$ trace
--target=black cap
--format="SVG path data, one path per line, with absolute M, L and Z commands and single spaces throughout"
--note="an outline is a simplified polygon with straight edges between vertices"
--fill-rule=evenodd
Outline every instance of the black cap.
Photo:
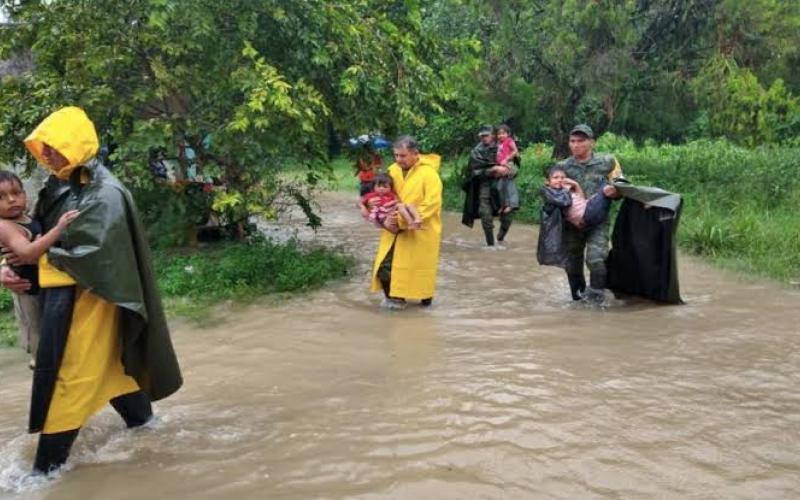
M 482 127 L 481 127 L 478 133 L 478 136 L 482 136 L 493 135 L 494 131 L 493 127 L 489 126 L 484 126 Z
M 593 139 L 594 135 L 593 131 L 589 125 L 585 124 L 578 124 L 570 131 L 570 135 L 574 135 L 578 134 L 587 136 L 588 138 Z

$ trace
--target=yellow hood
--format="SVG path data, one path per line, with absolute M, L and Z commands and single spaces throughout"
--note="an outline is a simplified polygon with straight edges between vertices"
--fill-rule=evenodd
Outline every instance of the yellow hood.
M 433 153 L 427 154 L 420 154 L 418 162 L 419 165 L 424 165 L 428 166 L 432 168 L 438 172 L 440 168 L 441 160 L 440 155 Z
M 95 156 L 99 148 L 99 142 L 94 125 L 83 110 L 77 107 L 65 107 L 53 113 L 40 123 L 36 128 L 24 141 L 27 148 L 40 164 L 45 166 L 58 177 L 66 180 L 74 169 L 84 164 Z M 68 165 L 56 172 L 47 162 L 42 154 L 44 143 L 56 150 L 69 161 Z

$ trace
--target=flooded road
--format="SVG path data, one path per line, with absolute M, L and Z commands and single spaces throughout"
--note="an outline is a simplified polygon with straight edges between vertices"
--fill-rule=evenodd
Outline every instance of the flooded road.
M 133 433 L 108 409 L 96 416 L 78 437 L 66 475 L 45 483 L 28 476 L 37 437 L 25 434 L 30 378 L 24 355 L 16 350 L 0 351 L 0 499 L 296 498 L 799 498 L 800 490 L 800 293 L 763 283 L 748 282 L 683 256 L 680 264 L 684 306 L 615 303 L 604 313 L 573 306 L 561 270 L 536 265 L 534 227 L 512 226 L 506 251 L 482 250 L 480 228 L 468 231 L 453 213 L 446 216 L 437 294 L 432 309 L 413 305 L 401 313 L 379 310 L 380 295 L 368 293 L 369 266 L 379 234 L 361 221 L 349 198 L 332 194 L 324 200 L 325 227 L 315 239 L 339 246 L 359 257 L 353 279 L 283 303 L 264 303 L 222 312 L 221 321 L 205 328 L 175 323 L 173 336 L 187 383 L 178 394 L 156 405 L 157 422 Z

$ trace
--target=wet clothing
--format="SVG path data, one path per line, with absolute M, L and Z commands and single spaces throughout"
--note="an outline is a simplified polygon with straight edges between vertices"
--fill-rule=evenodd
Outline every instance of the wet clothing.
M 407 224 L 404 218 L 397 218 L 400 232 L 396 235 L 387 230 L 381 231 L 381 238 L 373 266 L 371 291 L 382 291 L 383 287 L 377 272 L 392 248 L 390 296 L 407 299 L 426 299 L 434 296 L 441 239 L 441 230 L 442 183 L 438 173 L 441 159 L 436 154 L 421 155 L 417 163 L 405 173 L 398 164 L 391 165 L 387 173 L 392 177 L 396 194 L 402 203 L 415 206 L 422 220 L 422 230 L 407 230 Z
M 26 294 L 37 295 L 39 290 L 38 275 L 38 266 L 34 264 L 30 265 L 24 264 L 22 265 L 11 265 L 12 270 L 20 277 L 27 280 L 31 283 L 31 287 L 26 292 Z M 37 221 L 26 216 L 22 216 L 19 220 L 15 220 L 5 219 L 11 222 L 13 222 L 19 226 L 29 241 L 34 241 L 37 237 L 43 233 L 41 224 Z M 2 248 L 3 253 L 7 252 L 7 248 Z
M 505 213 L 496 213 L 499 209 L 500 205 L 498 194 L 495 181 L 491 180 L 482 180 L 479 186 L 479 211 L 482 227 L 487 245 L 491 246 L 495 244 L 494 231 L 494 218 L 496 214 L 500 220 L 500 227 L 497 238 L 499 241 L 503 241 L 513 221 L 513 216 L 511 212 Z
M 59 441 L 46 437 L 79 429 L 90 416 L 107 403 L 129 394 L 142 393 L 138 398 L 157 400 L 176 392 L 182 382 L 152 270 L 148 246 L 131 195 L 107 169 L 92 160 L 98 149 L 95 127 L 80 108 L 68 107 L 55 112 L 42 122 L 25 141 L 26 147 L 46 167 L 48 162 L 42 154 L 44 145 L 50 145 L 68 160 L 68 165 L 53 172 L 40 193 L 35 214 L 46 232 L 66 211 L 76 209 L 82 212 L 62 234 L 61 241 L 41 256 L 39 263 L 39 276 L 42 293 L 41 339 L 34 376 L 29 431 L 43 433 L 40 442 L 41 456 L 50 455 L 47 443 Z
M 569 191 L 572 201 L 571 205 L 567 208 L 565 216 L 567 222 L 578 228 L 588 228 L 603 222 L 607 220 L 609 213 L 611 200 L 604 195 L 601 191 L 593 195 L 587 200 L 583 193 Z
M 506 138 L 498 142 L 497 160 L 496 164 L 506 166 L 518 152 L 515 141 L 512 137 L 506 137 Z
M 487 173 L 489 169 L 496 165 L 497 149 L 497 145 L 494 143 L 487 145 L 481 142 L 472 149 L 466 166 L 462 175 L 462 188 L 465 192 L 465 197 L 462 215 L 462 223 L 468 227 L 473 228 L 474 220 L 480 218 L 480 192 L 481 186 L 484 182 L 491 179 Z
M 495 244 L 494 227 L 494 218 L 498 213 L 502 203 L 498 189 L 497 179 L 488 174 L 489 169 L 497 164 L 497 145 L 493 143 L 488 145 L 481 142 L 473 148 L 467 165 L 463 174 L 462 189 L 466 192 L 462 214 L 462 224 L 472 228 L 475 219 L 480 218 L 487 245 L 491 246 Z M 500 214 L 500 230 L 497 238 L 502 241 L 510 228 L 512 221 L 512 213 Z M 517 166 L 512 161 L 508 166 L 511 171 L 511 177 L 517 174 Z M 510 201 L 510 206 L 514 207 L 515 203 Z M 515 205 L 519 206 L 518 197 Z
M 14 310 L 18 331 L 19 346 L 31 355 L 35 361 L 39 342 L 40 332 L 40 303 L 38 295 L 20 294 L 13 293 L 12 296 L 14 306 Z
M 573 298 L 578 300 L 586 289 L 584 273 L 584 259 L 590 273 L 590 286 L 593 293 L 601 293 L 606 286 L 606 272 L 605 260 L 608 254 L 609 224 L 606 220 L 597 225 L 580 229 L 570 224 L 564 225 L 563 237 L 568 257 L 565 267 Z M 599 193 L 604 183 L 610 182 L 623 174 L 618 161 L 611 155 L 593 153 L 588 162 L 580 163 L 572 156 L 557 164 L 563 169 L 568 177 L 578 182 L 584 193 Z
M 29 281 L 32 286 L 23 294 L 12 294 L 15 316 L 18 329 L 19 346 L 35 358 L 38 346 L 40 333 L 39 308 L 39 292 L 38 265 L 11 265 L 12 270 L 20 277 Z M 25 216 L 17 220 L 8 220 L 17 224 L 23 231 L 30 242 L 38 236 L 42 234 L 41 223 Z M 7 250 L 3 248 L 3 253 Z
M 608 273 L 608 287 L 617 294 L 638 296 L 663 303 L 676 304 L 682 303 L 679 286 L 676 244 L 676 235 L 683 202 L 679 195 L 654 188 L 617 183 L 616 187 L 624 199 L 616 219 L 612 237 L 612 246 L 606 262 Z
M 543 201 L 537 248 L 537 260 L 540 265 L 550 265 L 565 268 L 567 259 L 567 253 L 563 237 L 564 216 L 562 211 L 571 206 L 574 200 L 567 189 L 553 189 L 545 186 L 540 192 Z
M 508 176 L 495 178 L 495 184 L 498 194 L 498 202 L 500 207 L 510 207 L 514 210 L 518 210 L 520 206 L 519 194 L 515 179 L 519 166 L 519 161 L 518 150 L 513 138 L 508 137 L 498 143 L 497 165 L 507 166 L 515 172 Z
M 383 227 L 384 222 L 389 215 L 395 212 L 396 208 L 397 196 L 392 192 L 381 195 L 373 191 L 362 196 L 361 201 L 364 206 L 369 207 L 369 203 L 375 200 L 375 203 L 371 209 L 367 219 L 370 222 L 380 227 Z
M 501 207 L 509 207 L 513 210 L 518 210 L 520 207 L 520 200 L 519 191 L 513 174 L 505 177 L 499 177 L 495 179 L 495 188 L 497 191 L 498 202 L 496 203 Z
M 395 247 L 393 242 L 391 247 L 378 268 L 377 276 L 381 284 L 382 289 L 386 298 L 395 298 L 390 295 L 391 285 L 391 272 Z
M 42 434 L 38 443 L 34 466 L 34 470 L 43 473 L 47 473 L 57 469 L 66 463 L 72 446 L 79 433 L 79 428 L 67 431 L 49 434 Z M 138 427 L 148 422 L 153 414 L 149 398 L 142 391 L 123 395 L 110 400 L 110 404 L 124 420 L 128 428 Z

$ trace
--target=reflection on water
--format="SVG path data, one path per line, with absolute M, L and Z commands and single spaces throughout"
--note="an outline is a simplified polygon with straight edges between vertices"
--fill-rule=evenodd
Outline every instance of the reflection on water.
M 432 309 L 412 305 L 402 313 L 378 310 L 379 296 L 367 293 L 369 266 L 378 236 L 341 195 L 325 201 L 326 226 L 315 239 L 345 248 L 362 259 L 352 280 L 279 305 L 265 305 L 227 312 L 219 325 L 204 329 L 176 324 L 174 337 L 188 383 L 177 395 L 157 405 L 159 419 L 147 428 L 128 432 L 112 411 L 102 411 L 80 435 L 68 474 L 47 483 L 27 475 L 36 437 L 24 435 L 30 378 L 22 352 L 0 351 L 0 498 L 307 498 L 311 497 L 420 498 L 757 498 L 797 498 L 800 493 L 800 335 L 800 294 L 761 283 L 745 283 L 685 257 L 680 268 L 685 306 L 661 307 L 644 302 L 616 303 L 604 313 L 573 306 L 560 270 L 535 265 L 535 229 L 513 226 L 506 251 L 481 250 L 479 228 L 469 233 L 453 214 L 446 217 L 439 287 Z

